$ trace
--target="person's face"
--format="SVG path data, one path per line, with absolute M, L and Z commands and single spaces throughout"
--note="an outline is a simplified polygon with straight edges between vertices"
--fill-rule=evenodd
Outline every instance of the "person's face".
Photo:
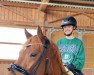
M 70 36 L 72 34 L 74 27 L 71 25 L 67 25 L 63 27 L 64 34 L 67 36 Z

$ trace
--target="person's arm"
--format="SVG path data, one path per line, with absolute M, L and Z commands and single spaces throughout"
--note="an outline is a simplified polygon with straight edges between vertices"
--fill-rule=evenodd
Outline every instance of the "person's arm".
M 79 51 L 76 56 L 76 57 L 72 63 L 76 69 L 81 70 L 82 70 L 83 66 L 84 66 L 85 58 L 85 54 L 84 49 L 82 41 L 81 44 L 79 46 Z

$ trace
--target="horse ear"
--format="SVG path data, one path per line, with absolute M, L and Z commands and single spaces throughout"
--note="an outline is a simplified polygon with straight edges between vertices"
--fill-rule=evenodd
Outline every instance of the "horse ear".
M 44 42 L 44 36 L 40 27 L 39 25 L 38 28 L 37 33 L 42 42 Z
M 24 28 L 26 37 L 28 39 L 33 35 L 31 34 L 25 29 Z

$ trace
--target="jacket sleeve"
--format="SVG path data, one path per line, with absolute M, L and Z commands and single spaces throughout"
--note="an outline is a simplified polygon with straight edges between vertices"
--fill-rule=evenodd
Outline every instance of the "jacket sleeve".
M 81 70 L 82 70 L 83 66 L 84 66 L 85 58 L 85 53 L 83 43 L 81 42 L 79 46 L 79 51 L 76 56 L 73 62 L 72 63 L 75 67 L 76 69 Z

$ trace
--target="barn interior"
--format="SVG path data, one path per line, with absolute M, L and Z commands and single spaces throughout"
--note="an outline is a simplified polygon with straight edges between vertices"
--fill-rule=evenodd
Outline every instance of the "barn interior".
M 54 42 L 55 42 L 60 38 L 64 36 L 63 32 L 60 26 L 61 21 L 67 16 L 72 16 L 76 18 L 77 20 L 77 28 L 74 33 L 74 35 L 81 39 L 84 43 L 85 49 L 85 57 L 86 55 L 85 65 L 83 71 L 84 75 L 93 75 L 94 73 L 94 41 L 93 43 L 94 37 L 94 1 L 92 0 L 0 0 L 0 27 L 16 28 L 25 29 L 23 28 L 30 29 L 37 29 L 37 28 L 39 25 L 42 29 L 44 35 L 45 35 Z M 4 59 L 0 58 L 0 75 L 6 75 L 7 71 L 6 72 L 6 67 L 8 67 L 10 63 L 14 62 L 16 60 L 10 59 Z M 7 44 L 13 45 L 13 44 L 17 45 L 21 45 L 24 43 L 12 42 L 0 41 L 0 44 L 4 44 L 9 45 Z

